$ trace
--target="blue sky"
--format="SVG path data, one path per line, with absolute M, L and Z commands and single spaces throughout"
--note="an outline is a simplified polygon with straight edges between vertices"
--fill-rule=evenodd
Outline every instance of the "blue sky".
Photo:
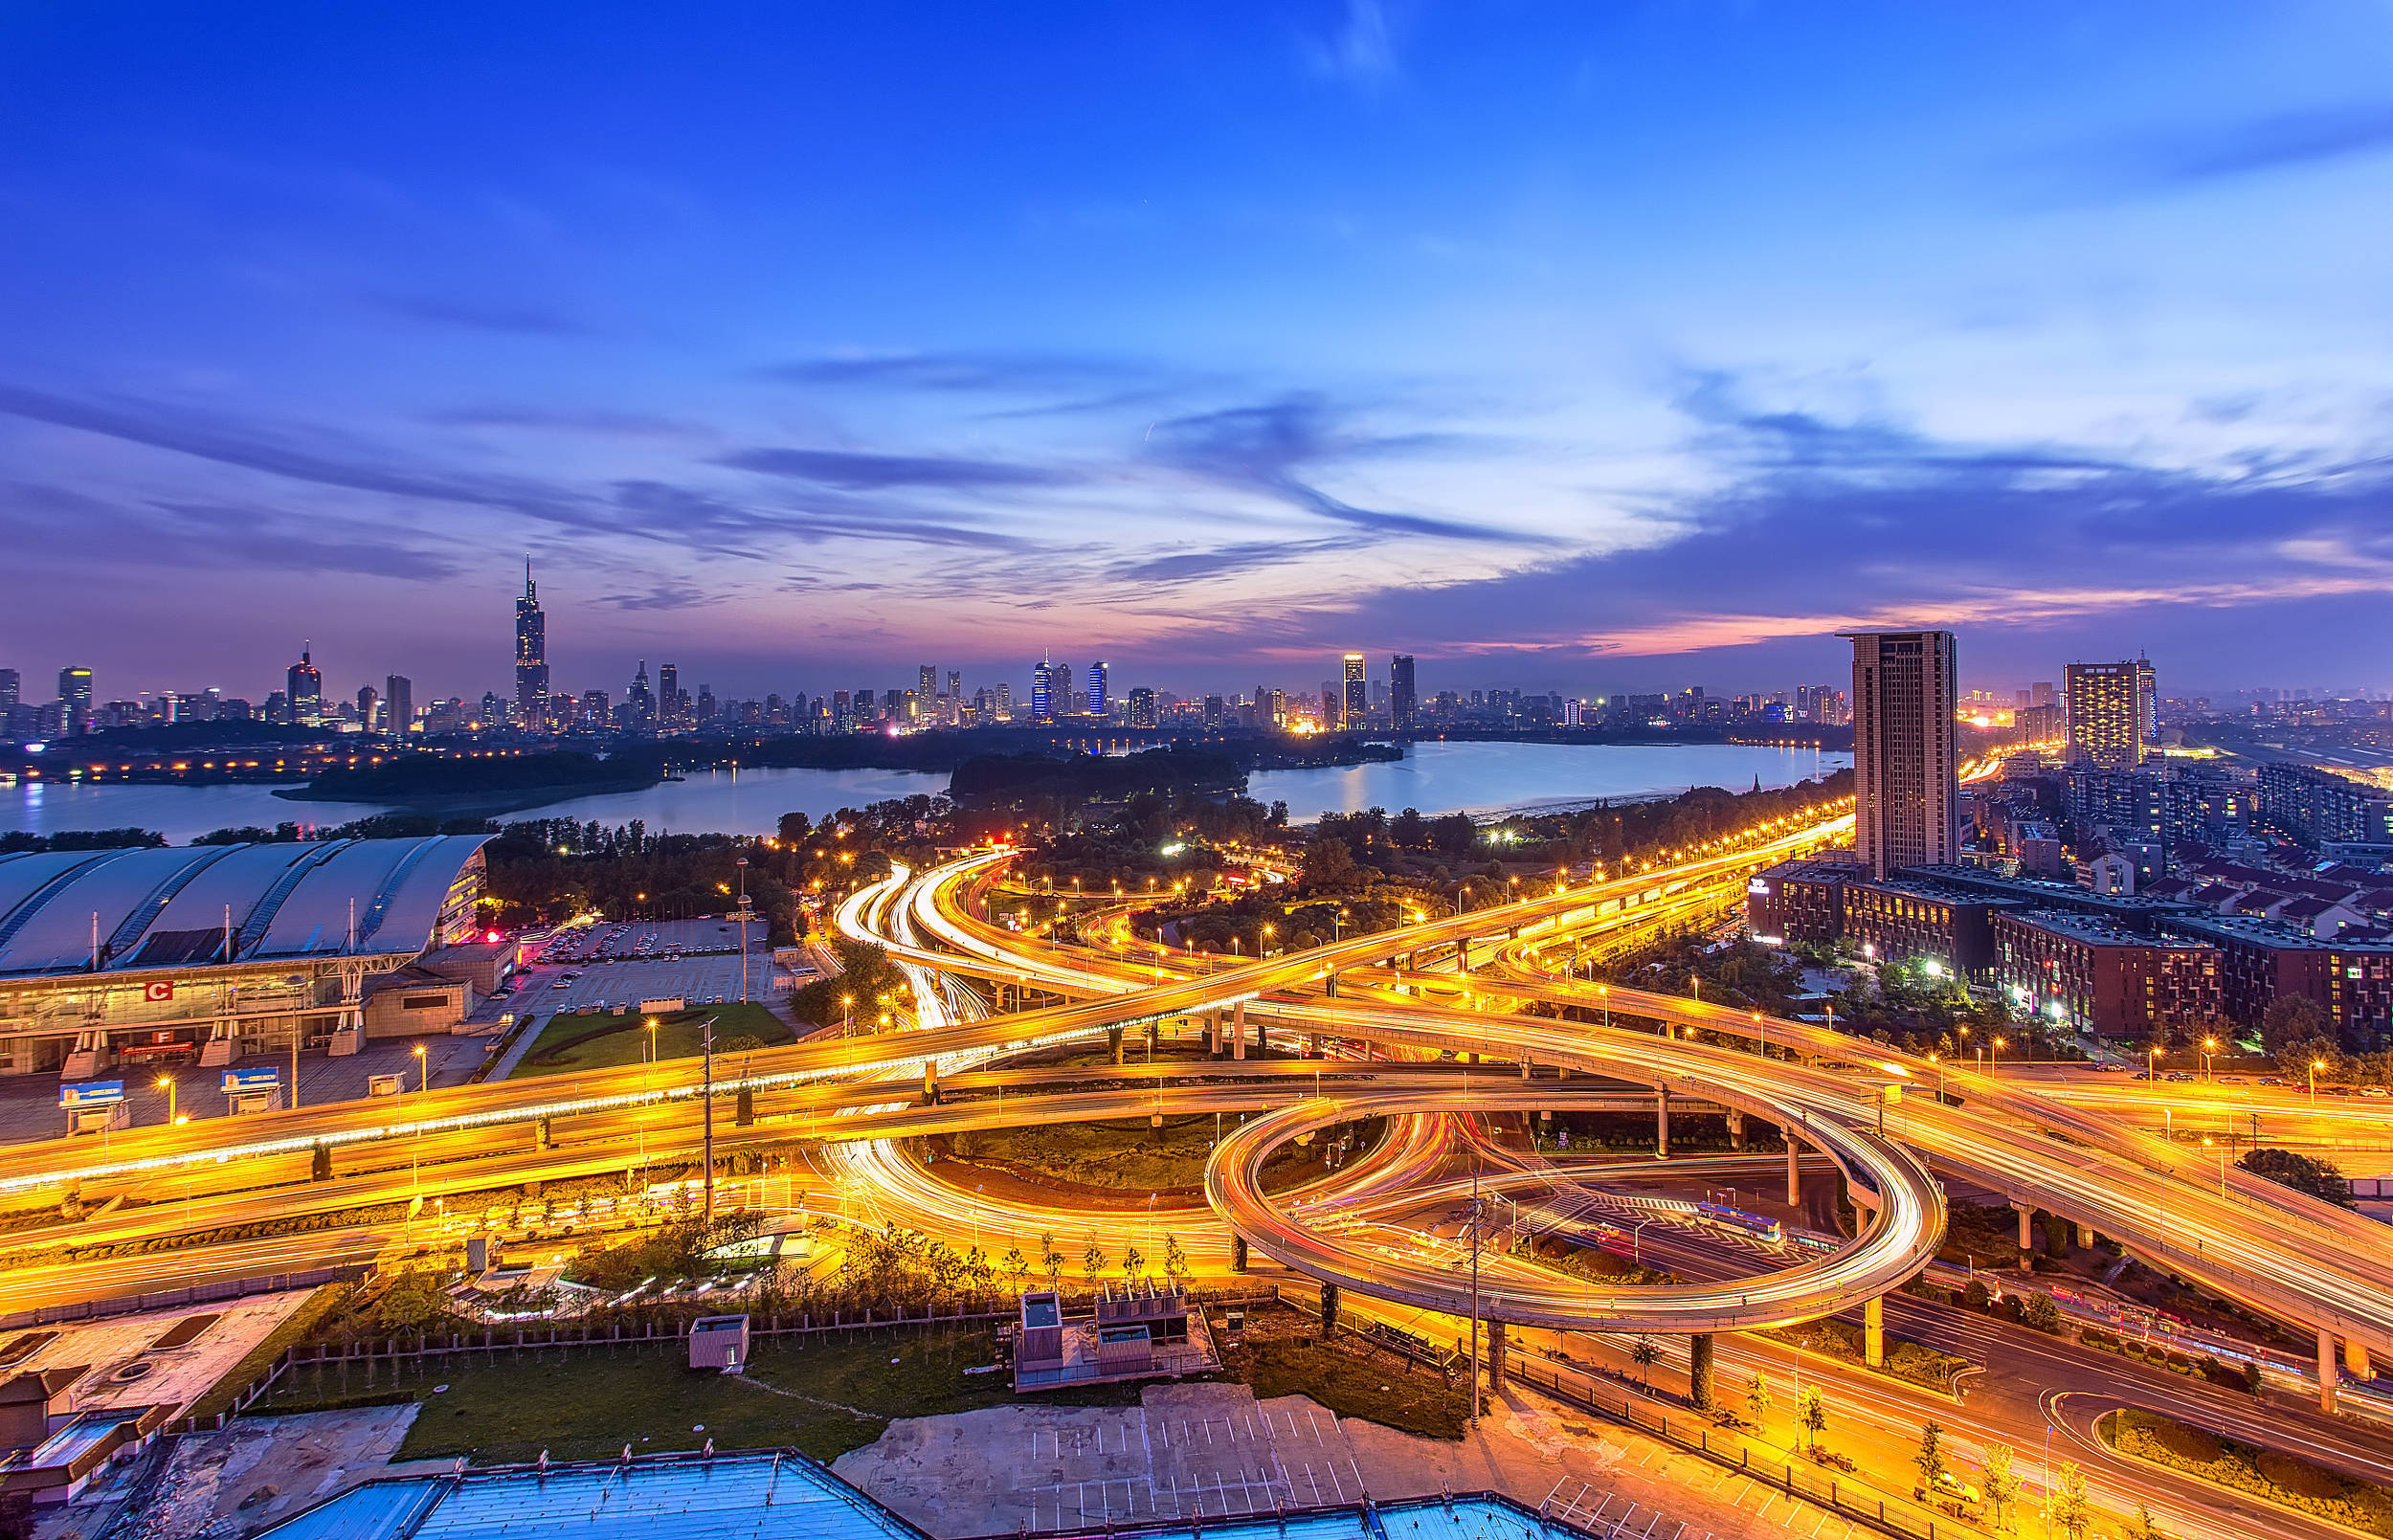
M 2393 11 L 2368 6 L 1324 3 L 1266 6 L 11 6 L 0 17 L 0 540 L 11 553 L 0 665 L 94 664 L 104 695 L 217 683 L 257 696 L 304 635 L 335 686 L 409 672 L 421 697 L 499 686 L 521 556 L 539 562 L 558 685 L 617 689 L 638 657 L 739 693 L 902 682 L 917 660 L 1021 683 L 1041 650 L 1175 689 L 1316 685 L 1341 650 L 1418 653 L 1424 687 L 1756 689 L 1839 675 L 1839 628 L 1935 623 L 1960 630 L 1970 683 L 2048 680 L 2068 658 L 2150 652 L 2172 687 L 2393 686 L 2384 624 L 2393 569 L 2385 441 L 2393 421 Z

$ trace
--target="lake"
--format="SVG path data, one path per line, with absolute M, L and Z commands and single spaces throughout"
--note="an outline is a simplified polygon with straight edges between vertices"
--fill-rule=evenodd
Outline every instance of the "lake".
M 1783 786 L 1850 766 L 1850 754 L 1737 745 L 1567 745 L 1425 741 L 1399 762 L 1328 769 L 1264 771 L 1250 776 L 1249 793 L 1264 804 L 1285 799 L 1294 819 L 1306 822 L 1322 813 L 1414 807 L 1425 815 L 1565 808 L 1603 799 L 1671 793 L 1701 784 L 1746 791 L 1757 776 L 1764 787 Z M 888 798 L 945 792 L 946 774 L 871 770 L 763 769 L 693 772 L 688 778 L 635 792 L 587 796 L 502 816 L 505 819 L 560 816 L 613 825 L 639 817 L 653 831 L 771 834 L 785 812 L 803 812 L 814 817 Z M 331 826 L 387 809 L 366 804 L 291 801 L 257 784 L 201 786 L 55 783 L 0 789 L 0 829 L 38 832 L 135 826 L 158 831 L 177 844 L 218 828 L 295 822 Z
M 1346 767 L 1257 772 L 1249 777 L 1249 795 L 1265 804 L 1285 799 L 1292 821 L 1308 821 L 1325 812 L 1351 813 L 1379 807 L 1394 815 L 1409 806 L 1427 815 L 1458 811 L 1479 815 L 1560 810 L 1606 799 L 1675 793 L 1695 786 L 1715 786 L 1741 792 L 1755 784 L 1776 788 L 1832 773 L 1852 764 L 1850 753 L 1744 745 L 1689 744 L 1572 745 L 1434 741 L 1415 743 L 1404 761 Z

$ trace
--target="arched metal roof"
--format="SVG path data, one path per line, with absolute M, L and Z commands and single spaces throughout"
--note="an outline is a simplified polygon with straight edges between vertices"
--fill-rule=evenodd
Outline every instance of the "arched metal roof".
M 420 951 L 429 947 L 447 895 L 488 836 L 445 837 L 29 854 L 0 858 L 0 977 L 88 972 L 97 959 L 103 972 L 215 964 L 236 961 L 329 957 L 351 949 L 369 954 Z

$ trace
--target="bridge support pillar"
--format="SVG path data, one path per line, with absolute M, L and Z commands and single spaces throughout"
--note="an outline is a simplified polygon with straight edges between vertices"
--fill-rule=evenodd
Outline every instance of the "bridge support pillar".
M 1523 1054 L 1520 1060 L 1519 1066 L 1522 1081 L 1530 1081 L 1532 1077 L 1532 1059 L 1527 1054 Z
M 2354 1338 L 2346 1337 L 2343 1342 L 2344 1365 L 2355 1377 L 2363 1381 L 2375 1378 L 2369 1353 L 2365 1345 Z
M 1714 1339 L 1711 1332 L 1692 1334 L 1689 1339 L 1690 1364 L 1690 1399 L 1699 1410 L 1709 1411 L 1714 1406 Z
M 1656 1151 L 1658 1158 L 1666 1159 L 1670 1156 L 1669 1096 L 1666 1086 L 1657 1087 L 1657 1129 Z
M 2321 1327 L 2317 1334 L 2317 1373 L 2320 1409 L 2332 1415 L 2337 1409 L 2338 1377 L 2336 1360 L 2337 1339 L 2329 1328 Z
M 1107 1029 L 1114 1063 L 1118 1066 L 1125 1064 L 1125 1031 L 1121 1025 L 1117 1024 Z
M 2097 1239 L 2095 1233 L 2091 1225 L 2081 1221 L 2074 1224 L 2074 1238 L 2076 1246 L 2081 1249 L 2090 1248 L 2095 1244 Z
M 924 1069 L 924 1098 L 927 1104 L 936 1105 L 939 1098 L 938 1079 L 935 1060 L 926 1060 Z
M 1230 1028 L 1234 1060 L 1243 1060 L 1246 1057 L 1244 1007 L 1242 1001 L 1235 1009 Z
M 1221 1051 L 1219 1013 L 1218 1009 L 1205 1014 L 1205 1030 L 1208 1057 L 1218 1059 Z
M 1234 1273 L 1243 1273 L 1247 1271 L 1248 1263 L 1248 1248 L 1246 1239 L 1242 1236 L 1233 1235 L 1231 1241 L 1231 1268 Z
M 1726 1114 L 1726 1127 L 1733 1149 L 1740 1151 L 1744 1149 L 1745 1146 L 1743 1113 L 1732 1107 Z
M 1799 1162 L 1801 1147 L 1790 1128 L 1783 1129 L 1786 1147 L 1786 1202 L 1790 1207 L 1799 1205 L 1800 1201 Z
M 1882 1368 L 1884 1363 L 1884 1305 L 1882 1296 L 1873 1296 L 1867 1301 L 1865 1311 L 1865 1362 L 1872 1369 Z
M 2026 1265 L 2032 1257 L 2033 1249 L 2033 1205 L 2014 1201 L 2012 1205 L 2018 1216 L 2017 1240 L 2023 1265 Z

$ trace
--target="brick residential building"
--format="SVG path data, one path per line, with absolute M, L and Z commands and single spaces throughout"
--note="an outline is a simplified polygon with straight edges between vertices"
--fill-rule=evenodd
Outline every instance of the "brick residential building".
M 1995 981 L 2017 1010 L 2103 1037 L 2164 1041 L 2180 1036 L 2197 1039 L 2225 1024 L 2221 956 L 2217 949 L 2195 939 L 2136 933 L 2097 916 L 2059 911 L 2003 911 L 1992 916 Z

